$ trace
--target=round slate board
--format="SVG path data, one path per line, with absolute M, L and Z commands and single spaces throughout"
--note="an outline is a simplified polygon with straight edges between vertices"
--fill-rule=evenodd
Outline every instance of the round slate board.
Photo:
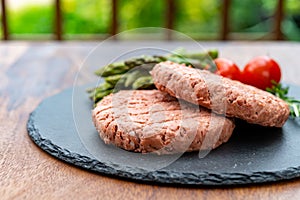
M 92 123 L 91 114 L 92 105 L 85 91 L 89 85 L 66 90 L 43 101 L 30 116 L 27 126 L 28 133 L 34 142 L 46 152 L 66 162 L 91 171 L 123 178 L 154 183 L 196 185 L 233 185 L 279 181 L 294 178 L 300 176 L 300 120 L 289 119 L 282 129 L 278 128 L 266 128 L 237 121 L 237 126 L 230 140 L 225 144 L 203 156 L 198 152 L 169 156 L 159 156 L 151 154 L 143 154 L 128 152 L 110 145 L 105 145 L 98 135 Z M 290 95 L 299 98 L 300 87 L 290 85 Z

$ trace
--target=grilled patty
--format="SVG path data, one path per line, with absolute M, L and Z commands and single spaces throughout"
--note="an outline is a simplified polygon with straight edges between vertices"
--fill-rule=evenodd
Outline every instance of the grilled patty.
M 210 109 L 214 112 L 221 114 L 225 114 L 229 117 L 234 117 L 242 119 L 250 123 L 273 127 L 282 127 L 289 115 L 289 106 L 282 100 L 267 92 L 242 83 L 238 81 L 236 81 L 216 75 L 206 70 L 201 70 L 188 67 L 168 61 L 156 65 L 151 72 L 154 82 L 154 83 L 159 90 L 166 92 L 175 97 L 183 99 L 187 101 Z
M 200 150 L 207 150 L 215 148 L 229 139 L 235 126 L 232 120 L 211 112 L 207 109 L 184 101 L 180 101 L 166 93 L 158 90 L 124 90 L 117 93 L 104 97 L 97 105 L 92 112 L 93 121 L 100 136 L 106 144 L 113 144 L 126 150 L 137 152 L 154 152 L 158 154 L 166 154 Z

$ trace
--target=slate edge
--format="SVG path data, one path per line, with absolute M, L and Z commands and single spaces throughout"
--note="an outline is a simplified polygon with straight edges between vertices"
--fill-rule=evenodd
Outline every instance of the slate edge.
M 205 172 L 193 173 L 169 171 L 163 169 L 155 171 L 149 171 L 142 169 L 129 167 L 107 162 L 103 162 L 92 158 L 75 153 L 54 144 L 48 139 L 42 138 L 39 130 L 35 126 L 35 110 L 30 114 L 27 126 L 28 134 L 35 144 L 51 155 L 61 160 L 87 170 L 103 174 L 144 182 L 183 185 L 200 186 L 217 186 L 255 184 L 259 183 L 272 182 L 291 179 L 293 178 L 300 177 L 300 167 L 293 167 L 280 171 L 265 171 L 249 173 L 217 173 Z

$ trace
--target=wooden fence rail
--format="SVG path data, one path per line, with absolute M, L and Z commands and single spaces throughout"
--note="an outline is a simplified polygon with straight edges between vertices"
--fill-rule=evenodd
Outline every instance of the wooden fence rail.
M 7 23 L 7 14 L 6 9 L 7 11 L 6 6 L 6 0 L 1 0 L 1 14 L 2 30 L 3 40 L 7 40 L 9 39 L 9 35 Z
M 229 8 L 230 10 L 232 0 L 222 0 L 222 12 L 220 13 L 221 21 L 221 29 L 219 37 L 220 40 L 224 40 L 235 39 L 230 37 L 230 28 L 229 24 L 230 20 L 230 15 Z M 174 28 L 174 24 L 176 13 L 176 4 L 175 0 L 165 0 L 166 9 L 165 12 L 165 28 L 167 28 L 165 39 L 170 40 L 172 39 L 172 32 L 167 30 L 171 30 Z M 272 35 L 269 39 L 279 40 L 283 40 L 283 35 L 281 29 L 281 25 L 283 18 L 284 14 L 283 9 L 284 0 L 277 0 L 277 5 L 275 13 L 274 27 L 270 34 Z M 61 7 L 61 0 L 54 0 L 55 15 L 54 16 L 54 30 L 55 40 L 63 40 L 63 15 Z M 7 19 L 10 16 L 7 16 L 7 0 L 1 0 L 1 12 L 2 34 L 2 40 L 8 40 L 12 38 L 10 38 L 9 25 Z M 118 33 L 118 26 L 119 22 L 118 15 L 118 0 L 111 0 L 111 18 L 110 31 L 109 33 L 112 37 Z

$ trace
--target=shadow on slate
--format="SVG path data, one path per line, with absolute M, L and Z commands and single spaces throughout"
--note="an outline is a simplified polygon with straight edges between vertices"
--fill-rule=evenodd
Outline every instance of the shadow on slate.
M 237 126 L 232 137 L 229 141 L 218 148 L 212 151 L 205 158 L 199 158 L 199 152 L 184 153 L 181 157 L 164 168 L 152 171 L 128 165 L 117 160 L 118 158 L 128 160 L 129 158 L 146 159 L 155 159 L 164 158 L 154 155 L 146 155 L 124 151 L 113 146 L 104 144 L 91 124 L 90 118 L 83 117 L 81 123 L 94 135 L 92 139 L 105 154 L 96 156 L 87 149 L 78 135 L 73 116 L 72 99 L 73 89 L 68 89 L 43 101 L 30 116 L 27 126 L 29 136 L 38 146 L 51 155 L 74 165 L 91 171 L 122 178 L 149 183 L 168 184 L 177 184 L 193 186 L 226 185 L 239 185 L 270 182 L 292 179 L 300 176 L 300 124 L 298 120 L 289 119 L 286 123 L 283 128 L 267 128 L 249 124 L 237 119 Z M 83 86 L 77 89 L 83 95 L 79 95 L 77 103 L 79 107 L 80 116 L 90 115 L 91 105 L 84 90 L 89 86 Z M 300 88 L 296 86 L 291 86 L 291 90 L 293 94 L 300 94 Z

